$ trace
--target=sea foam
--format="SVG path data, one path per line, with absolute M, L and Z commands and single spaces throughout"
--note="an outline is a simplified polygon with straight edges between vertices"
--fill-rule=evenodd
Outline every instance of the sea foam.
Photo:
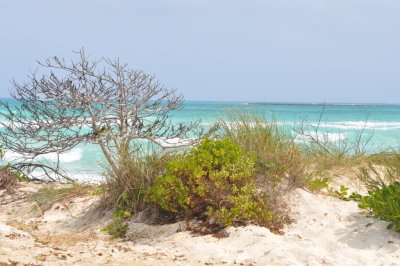
M 365 129 L 374 130 L 380 130 L 384 131 L 391 130 L 400 129 L 400 122 L 383 122 L 361 121 L 342 121 L 340 122 L 331 122 L 323 123 L 317 124 L 319 123 L 313 123 L 309 125 L 313 126 L 317 126 L 325 128 L 332 128 L 348 130 L 354 129 L 359 130 Z
M 193 139 L 172 138 L 170 138 L 160 137 L 155 140 L 158 144 L 164 147 L 170 148 L 182 146 L 190 146 L 194 144 L 195 140 Z
M 335 133 L 319 132 L 309 131 L 305 131 L 304 134 L 298 134 L 296 140 L 296 142 L 300 142 L 304 141 L 309 142 L 313 140 L 317 140 L 321 142 L 335 142 L 346 139 L 346 134 L 342 133 Z
M 75 148 L 67 152 L 58 154 L 57 156 L 57 153 L 51 153 L 40 155 L 36 158 L 39 160 L 44 160 L 56 162 L 59 156 L 59 161 L 63 163 L 68 163 L 76 161 L 79 161 L 83 156 L 83 149 L 79 148 Z M 10 151 L 6 151 L 4 158 L 7 161 L 22 160 L 20 159 L 28 158 L 27 156 L 14 152 Z

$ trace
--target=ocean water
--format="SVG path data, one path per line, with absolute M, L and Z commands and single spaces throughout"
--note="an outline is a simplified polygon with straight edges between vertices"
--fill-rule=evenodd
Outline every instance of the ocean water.
M 379 104 L 357 105 L 328 105 L 280 104 L 233 102 L 212 102 L 186 101 L 183 109 L 172 113 L 172 122 L 179 122 L 192 121 L 200 119 L 202 127 L 209 127 L 219 118 L 223 118 L 231 112 L 242 110 L 264 116 L 268 120 L 274 120 L 295 135 L 295 128 L 302 123 L 309 126 L 305 128 L 312 134 L 320 134 L 322 139 L 333 142 L 351 141 L 362 133 L 364 140 L 370 139 L 366 148 L 370 153 L 387 148 L 399 149 L 400 145 L 400 106 Z M 91 144 L 81 144 L 68 152 L 60 155 L 60 160 L 63 168 L 74 177 L 82 181 L 101 180 L 101 174 L 107 166 L 98 146 Z M 18 160 L 22 156 L 11 152 L 6 152 L 5 159 L 9 161 Z M 55 154 L 43 155 L 40 159 L 49 163 L 54 162 L 57 158 Z M 313 132 L 314 128 L 319 125 L 318 133 Z M 304 140 L 301 135 L 298 140 Z

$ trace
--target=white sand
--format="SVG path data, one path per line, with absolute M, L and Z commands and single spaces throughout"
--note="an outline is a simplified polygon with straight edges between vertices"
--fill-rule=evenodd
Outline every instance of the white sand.
M 14 262 L 50 265 L 228 265 L 236 264 L 249 265 L 400 265 L 400 234 L 386 229 L 386 222 L 360 215 L 356 203 L 342 201 L 328 196 L 316 195 L 300 189 L 293 192 L 290 199 L 295 222 L 286 228 L 284 235 L 275 235 L 265 228 L 254 226 L 226 228 L 229 237 L 219 239 L 212 236 L 194 236 L 188 231 L 179 232 L 184 223 L 159 226 L 153 226 L 137 223 L 131 223 L 127 241 L 111 240 L 107 234 L 99 231 L 111 217 L 90 210 L 97 199 L 94 197 L 75 199 L 64 204 L 57 204 L 43 215 L 22 215 L 28 206 L 22 198 L 24 194 L 36 189 L 42 185 L 36 184 L 19 189 L 18 196 L 11 197 L 0 192 L 0 264 Z

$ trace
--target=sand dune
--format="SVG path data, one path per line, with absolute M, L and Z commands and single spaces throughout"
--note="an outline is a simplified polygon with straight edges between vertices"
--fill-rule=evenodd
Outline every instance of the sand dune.
M 232 265 L 236 264 L 247 265 L 398 265 L 400 261 L 400 234 L 386 229 L 386 222 L 361 215 L 356 203 L 342 201 L 325 195 L 316 195 L 301 189 L 295 190 L 290 196 L 293 217 L 296 221 L 285 228 L 283 235 L 272 234 L 268 229 L 252 225 L 241 227 L 230 227 L 226 229 L 229 237 L 217 238 L 210 235 L 196 236 L 184 229 L 185 223 L 156 226 L 147 225 L 142 223 L 131 223 L 127 241 L 112 240 L 106 233 L 100 231 L 111 217 L 93 209 L 96 204 L 97 198 L 93 196 L 74 199 L 62 204 L 58 203 L 41 215 L 31 209 L 31 204 L 24 199 L 26 195 L 45 185 L 29 183 L 22 185 L 13 196 L 1 191 L 0 196 L 0 263 L 51 265 Z

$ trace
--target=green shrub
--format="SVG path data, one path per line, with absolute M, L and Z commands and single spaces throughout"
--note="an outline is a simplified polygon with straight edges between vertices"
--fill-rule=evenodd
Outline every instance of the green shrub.
M 388 225 L 388 229 L 393 227 L 396 231 L 400 232 L 400 183 L 396 181 L 390 185 L 379 187 L 377 186 L 372 189 L 368 191 L 368 196 L 359 196 L 357 199 L 359 202 L 358 206 L 363 209 L 367 210 L 373 217 L 383 219 L 381 220 L 392 222 Z
M 193 217 L 214 219 L 217 223 L 227 226 L 240 221 L 250 220 L 264 226 L 271 226 L 271 222 L 277 217 L 270 211 L 266 202 L 266 194 L 258 193 L 254 183 L 255 175 L 255 162 L 253 156 L 245 155 L 244 151 L 236 144 L 227 138 L 220 140 L 204 139 L 199 146 L 183 154 L 176 155 L 174 160 L 167 163 L 166 172 L 156 178 L 156 183 L 146 191 L 146 200 L 155 204 L 167 211 L 182 214 L 187 220 Z
M 308 181 L 308 188 L 312 191 L 320 191 L 324 188 L 328 188 L 329 186 L 329 178 L 317 178 Z
M 129 223 L 124 223 L 125 219 L 126 221 L 131 215 L 132 214 L 122 207 L 117 210 L 113 212 L 114 218 L 111 222 L 111 223 L 101 230 L 106 232 L 113 236 L 113 238 L 123 238 L 126 234 L 129 228 Z
M 335 190 L 335 191 L 330 190 L 332 196 L 333 196 L 345 201 L 351 201 L 349 200 L 359 201 L 362 196 L 358 193 L 357 192 L 353 192 L 349 195 L 348 191 L 349 189 L 349 188 L 342 185 L 341 185 L 339 190 Z

